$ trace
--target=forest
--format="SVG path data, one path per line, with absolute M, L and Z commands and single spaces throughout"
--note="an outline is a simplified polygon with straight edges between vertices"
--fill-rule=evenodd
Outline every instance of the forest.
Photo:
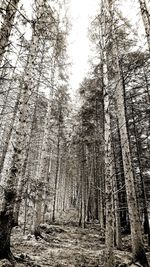
M 31 0 L 31 10 L 26 10 L 24 6 L 25 0 L 0 0 L 0 267 L 130 267 L 150 267 L 150 89 L 150 0 L 135 0 L 139 13 L 132 16 L 138 16 L 143 26 L 144 33 L 141 47 L 139 43 L 139 34 L 130 21 L 123 14 L 120 6 L 123 1 L 119 0 L 100 0 L 97 12 L 89 23 L 88 37 L 90 41 L 92 54 L 89 60 L 89 70 L 80 84 L 73 99 L 69 83 L 71 63 L 68 53 L 68 38 L 72 26 L 68 10 L 69 0 Z

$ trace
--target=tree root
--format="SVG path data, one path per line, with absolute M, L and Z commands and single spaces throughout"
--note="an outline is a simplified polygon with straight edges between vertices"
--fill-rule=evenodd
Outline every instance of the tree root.
M 11 251 L 9 251 L 9 252 L 2 256 L 1 256 L 0 260 L 8 260 L 6 261 L 10 262 L 10 266 L 12 267 L 16 267 L 15 266 L 17 262 L 14 255 L 13 255 Z
M 8 256 L 8 258 L 7 258 L 10 262 L 12 266 L 13 267 L 15 266 L 17 262 L 16 262 L 15 258 L 11 252 Z

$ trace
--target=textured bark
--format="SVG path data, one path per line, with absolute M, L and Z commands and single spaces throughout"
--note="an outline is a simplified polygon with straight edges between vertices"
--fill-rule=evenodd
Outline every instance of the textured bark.
M 132 104 L 131 106 L 132 112 L 132 116 L 134 132 L 136 146 L 137 154 L 137 159 L 139 170 L 140 177 L 141 181 L 141 195 L 143 203 L 144 222 L 144 233 L 148 235 L 148 245 L 150 245 L 150 233 L 149 218 L 148 213 L 147 198 L 145 190 L 145 186 L 143 174 L 142 165 L 141 157 L 141 153 L 138 140 L 136 125 L 136 123 L 134 115 L 134 110 L 133 105 L 134 105 L 132 97 L 131 96 L 131 100 Z
M 61 116 L 61 105 L 59 108 L 59 117 L 58 128 L 57 143 L 57 152 L 56 167 L 55 177 L 54 192 L 53 207 L 52 220 L 54 223 L 55 219 L 55 217 L 56 203 L 57 191 L 58 179 L 59 173 L 60 157 L 60 142 L 61 128 L 61 124 L 60 120 Z
M 5 3 L 7 4 L 4 5 L 6 9 L 6 14 L 5 14 L 1 29 L 0 30 L 0 65 L 1 65 L 4 55 L 5 52 L 9 44 L 9 39 L 13 25 L 16 13 L 19 0 L 11 0 Z
M 113 235 L 114 237 L 113 230 L 113 203 L 112 199 L 113 197 L 113 176 L 112 159 L 111 138 L 110 120 L 109 107 L 109 96 L 107 91 L 108 87 L 107 71 L 107 67 L 108 66 L 104 65 L 104 94 L 105 96 L 104 101 L 105 121 L 105 192 L 106 212 L 106 226 L 105 239 L 106 249 L 107 247 L 106 258 L 107 261 L 106 266 L 109 267 L 113 267 L 114 265 L 113 252 L 114 242 Z
M 38 40 L 36 24 L 34 30 L 34 31 L 30 47 L 29 55 L 28 55 L 26 68 L 24 74 L 22 81 L 20 85 L 21 89 L 21 96 L 19 100 L 19 119 L 18 123 L 16 127 L 15 136 L 15 140 L 13 144 L 13 154 L 10 168 L 8 173 L 8 177 L 6 177 L 5 192 L 5 196 L 3 200 L 3 208 L 1 214 L 1 222 L 5 221 L 6 235 L 7 233 L 6 243 L 8 239 L 7 247 L 9 252 L 10 248 L 10 236 L 12 228 L 15 224 L 14 223 L 14 207 L 16 199 L 16 186 L 22 173 L 22 168 L 24 160 L 24 144 L 26 144 L 26 140 L 28 131 L 29 105 L 29 100 L 31 95 L 33 91 L 33 78 L 31 73 L 34 68 Z M 3 258 L 3 246 L 0 246 L 0 254 Z M 0 236 L 4 237 L 3 236 L 3 230 L 1 226 L 0 232 Z M 5 257 L 9 258 L 10 253 L 8 253 Z M 8 219 L 6 221 L 6 215 Z M 39 4 L 39 9 L 41 7 Z
M 115 244 L 117 248 L 118 249 L 122 249 L 122 245 L 121 230 L 121 223 L 120 219 L 119 202 L 118 191 L 117 184 L 116 175 L 114 175 L 113 183 L 114 193 L 114 210 L 115 210 L 114 214 L 115 220 L 114 218 L 115 222 L 115 232 L 114 230 L 115 234 Z M 114 172 L 115 174 L 115 171 Z
M 85 196 L 86 192 L 86 188 L 85 173 L 85 153 L 84 142 L 82 139 L 81 150 L 81 224 L 82 228 L 85 228 L 85 217 L 86 213 L 85 215 L 86 209 L 86 198 Z
M 21 42 L 21 46 L 16 60 L 15 65 L 13 69 L 9 85 L 7 91 L 5 92 L 5 96 L 3 101 L 3 105 L 0 113 L 0 128 L 2 127 L 3 123 L 3 118 L 8 101 L 9 94 L 12 89 L 13 84 L 15 76 L 16 68 L 20 59 L 20 57 L 22 53 L 22 48 L 23 42 Z M 1 74 L 2 78 L 0 76 L 0 85 L 3 89 L 3 73 L 2 76 Z M 4 71 L 6 71 L 5 68 L 2 68 L 2 71 L 6 72 Z M 14 114 L 15 112 L 15 107 L 14 109 Z M 19 97 L 20 92 L 18 95 Z
M 132 246 L 133 254 L 135 261 L 139 261 L 142 265 L 144 260 L 146 264 L 142 266 L 148 266 L 144 249 L 144 245 L 143 245 L 141 228 L 138 210 L 136 195 L 134 179 L 132 168 L 131 156 L 128 137 L 126 126 L 126 122 L 124 106 L 124 101 L 123 90 L 121 80 L 120 72 L 118 63 L 118 59 L 116 57 L 116 62 L 117 78 L 116 99 L 117 103 L 118 117 L 120 133 L 122 150 L 123 162 L 124 167 L 125 181 L 127 194 L 127 198 L 129 214 L 131 229 Z
M 9 192 L 7 188 L 7 191 L 5 190 L 4 198 L 3 203 L 3 209 L 0 214 L 0 259 L 6 258 L 11 262 L 14 267 L 15 263 L 15 260 L 11 252 L 10 245 L 10 239 L 12 228 L 14 227 L 13 212 L 13 204 L 15 200 L 15 191 L 12 189 L 9 190 Z
M 46 185 L 48 185 L 50 181 L 50 177 L 52 169 L 52 164 L 53 154 L 53 150 L 51 150 L 50 155 L 49 153 L 48 160 L 46 174 Z M 48 190 L 46 186 L 44 189 L 44 196 L 43 211 L 43 224 L 45 221 L 45 215 L 47 211 L 47 208 L 49 204 L 47 199 L 48 195 Z
M 103 39 L 103 83 L 104 89 L 103 87 L 104 101 L 104 129 L 105 151 L 105 192 L 106 214 L 106 228 L 105 233 L 106 255 L 106 262 L 105 266 L 108 267 L 113 267 L 114 265 L 114 257 L 113 253 L 114 245 L 114 234 L 113 205 L 113 165 L 111 135 L 110 113 L 110 102 L 108 88 L 109 88 L 108 73 L 107 63 L 106 46 L 106 41 L 107 33 L 109 25 L 107 23 L 106 16 L 107 12 L 107 8 L 105 7 L 105 3 L 103 3 L 102 11 L 103 17 L 102 33 Z
M 51 80 L 48 104 L 45 120 L 44 125 L 44 132 L 41 153 L 38 166 L 36 175 L 37 183 L 37 192 L 35 204 L 35 210 L 34 229 L 34 233 L 39 232 L 39 226 L 43 219 L 43 213 L 44 205 L 43 196 L 46 186 L 46 174 L 47 166 L 46 168 L 48 156 L 49 142 L 50 131 L 51 121 L 50 119 L 51 115 L 51 107 L 53 98 L 54 86 L 54 79 L 55 71 L 57 60 L 58 53 L 57 48 L 58 43 L 57 42 L 57 37 L 53 48 L 53 58 L 51 68 Z M 45 2 L 44 0 L 45 6 L 43 4 L 43 12 L 47 10 L 46 4 L 47 0 Z
M 18 110 L 19 102 L 20 94 L 19 92 L 18 96 L 14 109 L 13 116 L 10 123 L 9 128 L 10 129 L 6 131 L 8 132 L 4 132 L 4 139 L 5 141 L 3 149 L 1 154 L 0 161 L 0 174 L 2 173 L 5 159 L 7 153 L 10 140 L 14 125 L 16 117 L 16 115 Z
M 28 90 L 25 90 L 24 95 L 25 98 L 22 101 L 19 108 L 20 112 L 20 119 L 17 127 L 16 134 L 16 139 L 14 145 L 13 143 L 14 150 L 10 169 L 8 175 L 7 181 L 5 187 L 5 197 L 3 200 L 3 207 L 1 215 L 1 222 L 5 221 L 6 233 L 8 235 L 6 241 L 9 240 L 8 244 L 7 245 L 9 248 L 10 244 L 10 236 L 12 228 L 14 225 L 14 206 L 16 198 L 16 185 L 18 182 L 19 178 L 21 174 L 22 167 L 23 153 L 23 147 L 26 136 L 27 118 L 27 112 L 28 108 L 27 103 L 27 98 L 29 97 L 28 92 L 29 94 Z M 2 254 L 3 256 L 3 246 L 1 246 L 0 255 Z M 3 236 L 2 229 L 1 227 L 0 236 Z
M 48 102 L 48 107 L 46 117 L 45 119 L 44 132 L 42 147 L 42 149 L 39 162 L 39 166 L 37 170 L 37 181 L 38 185 L 37 190 L 37 195 L 36 199 L 35 212 L 34 231 L 36 232 L 39 227 L 40 223 L 42 222 L 43 214 L 42 210 L 43 204 L 43 194 L 46 181 L 45 176 L 46 178 L 46 169 L 48 153 L 50 129 L 50 125 L 51 107 L 52 95 L 50 95 L 50 98 Z
M 27 148 L 24 154 L 24 161 L 22 167 L 21 174 L 19 178 L 17 189 L 17 193 L 16 198 L 14 209 L 14 216 L 15 224 L 18 224 L 18 220 L 19 216 L 20 208 L 22 200 L 22 196 L 24 189 L 24 187 L 27 181 L 26 178 L 26 169 L 27 167 L 29 154 L 30 150 L 31 142 L 33 134 L 36 116 L 36 101 L 35 103 L 34 112 L 32 122 L 31 128 L 30 135 L 28 143 Z
M 127 200 L 128 204 L 129 214 L 131 229 L 131 233 L 132 247 L 133 257 L 135 262 L 139 262 L 142 266 L 147 267 L 148 265 L 142 239 L 142 234 L 140 221 L 138 211 L 138 210 L 135 187 L 133 172 L 132 168 L 131 155 L 127 131 L 126 122 L 124 103 L 124 96 L 123 87 L 121 79 L 121 74 L 119 64 L 118 52 L 115 33 L 114 27 L 113 22 L 114 24 L 113 17 L 113 10 L 112 1 L 110 0 L 107 2 L 111 23 L 112 21 L 112 29 L 113 49 L 114 69 L 116 73 L 116 92 L 115 94 L 117 106 L 117 110 L 121 141 L 123 161 L 124 168 L 125 180 L 127 195 Z
M 115 149 L 116 149 L 115 145 L 115 141 L 113 137 L 113 133 L 111 133 L 112 137 L 112 141 L 113 159 L 113 174 L 114 172 L 113 181 L 113 192 L 114 216 L 114 242 L 117 248 L 118 249 L 122 249 L 122 245 L 121 228 L 120 211 L 119 201 L 119 197 L 118 192 L 119 192 L 118 188 L 117 179 L 118 178 L 117 173 L 117 161 L 115 153 Z M 112 124 L 111 127 L 112 129 Z
M 91 193 L 92 181 L 93 167 L 94 163 L 93 165 L 93 161 L 90 163 L 89 161 L 90 167 L 90 171 L 88 183 L 88 188 L 86 202 L 86 221 L 89 221 L 90 219 L 90 208 L 89 210 L 90 204 L 90 197 Z
M 139 0 L 140 8 L 143 21 L 145 29 L 145 31 L 147 39 L 149 49 L 150 51 L 150 14 L 148 10 L 147 5 L 145 0 Z
M 95 134 L 94 151 L 95 165 L 95 173 L 94 171 L 95 177 L 95 219 L 98 220 L 100 219 L 100 189 L 99 191 L 100 185 L 100 166 L 99 157 L 100 153 L 99 140 L 97 140 L 97 135 L 99 135 L 99 138 L 102 137 L 100 133 L 99 125 L 98 108 L 98 100 L 96 96 L 95 103 L 95 123 L 96 127 Z
M 94 155 L 93 153 L 94 161 L 94 219 L 98 220 L 99 218 L 99 212 L 98 214 L 99 208 L 99 193 L 98 186 L 99 188 L 98 180 L 99 176 L 98 178 L 98 172 L 97 157 L 97 143 L 95 140 L 94 145 Z
M 25 192 L 25 196 L 24 211 L 24 219 L 23 232 L 24 236 L 26 231 L 27 216 L 28 206 L 27 208 L 28 200 L 28 196 L 27 198 L 28 192 L 28 184 Z
M 26 169 L 28 162 L 29 153 L 31 148 L 31 144 L 34 130 L 36 119 L 36 114 L 38 99 L 38 95 L 39 91 L 40 83 L 42 72 L 42 68 L 44 57 L 44 52 L 43 53 L 40 64 L 41 69 L 40 69 L 38 82 L 36 88 L 36 93 L 35 98 L 34 109 L 32 118 L 31 129 L 29 129 L 29 138 L 27 148 L 24 154 L 24 160 L 22 168 L 22 170 L 20 178 L 18 182 L 17 195 L 15 207 L 14 213 L 16 224 L 18 223 L 18 220 L 20 209 L 24 187 L 27 181 L 26 180 Z M 42 51 L 44 51 L 45 46 L 45 41 L 42 47 Z M 33 34 L 33 38 L 32 41 L 34 39 L 34 35 Z M 36 58 L 36 55 L 35 56 Z
M 117 140 L 114 135 L 113 141 L 113 148 L 114 160 L 116 172 L 116 190 L 118 190 L 119 208 L 120 219 L 121 227 L 123 227 L 123 229 L 130 232 L 129 229 L 129 221 L 126 220 L 128 214 L 127 203 L 126 195 L 125 182 L 124 172 L 123 165 L 122 153 L 120 135 L 118 121 L 117 119 Z

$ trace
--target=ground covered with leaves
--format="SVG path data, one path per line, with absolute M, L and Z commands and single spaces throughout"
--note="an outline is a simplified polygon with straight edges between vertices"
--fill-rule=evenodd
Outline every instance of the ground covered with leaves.
M 42 238 L 35 239 L 35 237 L 30 235 L 26 236 L 22 236 L 21 233 L 17 239 L 14 235 L 12 241 L 13 246 L 12 251 L 16 254 L 21 256 L 25 261 L 26 259 L 27 266 L 35 266 L 37 267 L 44 266 L 62 267 L 66 266 L 70 267 L 91 266 L 101 266 L 102 259 L 103 255 L 104 245 L 103 239 L 99 233 L 98 229 L 82 229 L 78 227 L 72 226 L 48 225 L 42 225 Z
M 34 235 L 27 233 L 24 236 L 21 228 L 17 228 L 13 230 L 11 241 L 11 249 L 13 253 L 16 257 L 17 261 L 16 267 L 42 267 L 46 266 L 57 267 L 101 267 L 105 266 L 105 255 L 104 232 L 100 228 L 99 224 L 88 224 L 85 229 L 80 228 L 77 223 L 65 223 L 63 224 L 57 223 L 55 224 L 45 224 L 41 225 L 41 232 L 42 236 L 36 239 Z M 131 248 L 129 244 L 129 236 L 124 236 L 123 242 L 124 246 L 122 251 L 118 250 L 115 250 L 115 259 L 116 261 L 115 266 L 119 266 L 120 263 L 127 263 L 131 262 Z M 4 260 L 0 262 L 0 266 L 7 267 L 12 266 L 6 261 Z M 147 246 L 147 254 L 150 259 L 150 252 Z

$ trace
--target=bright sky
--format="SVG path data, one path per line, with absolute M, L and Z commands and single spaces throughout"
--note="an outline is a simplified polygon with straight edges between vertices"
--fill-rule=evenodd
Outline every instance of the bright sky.
M 70 0 L 70 14 L 72 27 L 68 41 L 69 41 L 68 54 L 72 63 L 70 81 L 70 86 L 73 92 L 78 88 L 80 81 L 81 83 L 88 70 L 88 61 L 90 53 L 90 42 L 88 36 L 88 28 L 90 25 L 90 17 L 94 16 L 98 7 L 100 0 Z M 128 18 L 134 25 L 134 28 L 138 28 L 139 32 L 142 32 L 141 37 L 143 33 L 143 24 L 137 19 L 137 15 L 139 11 L 138 6 L 138 0 L 117 0 L 120 6 L 123 13 L 124 17 Z M 30 0 L 21 0 L 28 11 Z M 142 45 L 143 39 L 142 40 Z
M 69 43 L 68 52 L 70 59 L 68 60 L 72 62 L 70 81 L 70 86 L 73 90 L 77 89 L 79 84 L 82 80 L 88 69 L 88 57 L 90 50 L 89 44 L 90 44 L 88 37 L 88 28 L 90 24 L 89 21 L 90 23 L 89 17 L 95 14 L 97 9 L 99 0 L 70 0 L 69 5 L 70 12 L 69 13 L 71 21 L 72 27 L 68 41 Z M 31 10 L 30 0 L 22 0 L 22 2 L 27 12 Z
M 90 21 L 89 19 L 92 15 L 96 14 L 96 10 L 98 7 L 98 0 L 71 0 L 70 3 L 70 14 L 72 18 L 72 28 L 69 39 L 70 44 L 69 47 L 69 55 L 71 59 L 72 63 L 72 74 L 70 78 L 70 84 L 73 90 L 77 88 L 79 84 L 82 80 L 84 76 L 88 69 L 88 58 L 90 51 L 90 43 L 88 37 L 88 29 Z
M 98 8 L 98 4 L 100 3 L 100 0 L 70 0 L 70 11 L 72 19 L 72 28 L 69 39 L 70 44 L 69 47 L 69 53 L 72 63 L 72 74 L 70 78 L 70 84 L 74 92 L 78 88 L 79 84 L 83 79 L 85 75 L 88 70 L 88 58 L 90 54 L 90 42 L 88 36 L 88 28 L 90 25 L 90 17 L 95 15 Z M 139 16 L 137 16 L 139 12 L 138 0 L 118 0 L 121 9 L 124 17 L 130 20 L 136 29 L 137 28 L 140 34 L 141 40 L 143 46 L 143 25 L 140 19 L 139 23 Z

